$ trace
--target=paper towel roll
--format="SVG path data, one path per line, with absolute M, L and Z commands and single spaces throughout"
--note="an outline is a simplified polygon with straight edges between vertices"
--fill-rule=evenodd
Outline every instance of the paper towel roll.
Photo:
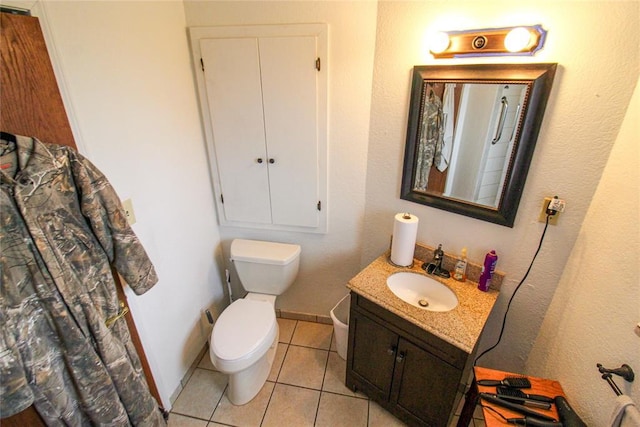
M 419 220 L 416 216 L 404 213 L 399 213 L 395 215 L 390 259 L 395 264 L 401 266 L 412 266 L 414 253 Z

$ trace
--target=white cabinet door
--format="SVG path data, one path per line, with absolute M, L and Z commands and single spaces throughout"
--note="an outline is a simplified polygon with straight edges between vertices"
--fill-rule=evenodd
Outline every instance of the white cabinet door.
M 200 51 L 203 62 L 207 100 L 224 215 L 227 221 L 314 228 L 319 225 L 318 97 L 317 41 L 315 36 L 274 36 L 268 37 L 209 38 L 200 40 Z
M 220 225 L 278 230 L 326 233 L 328 229 L 327 197 L 328 193 L 328 121 L 327 102 L 328 74 L 326 65 L 328 48 L 328 26 L 324 24 L 285 24 L 211 27 L 191 27 L 189 32 L 211 168 Z
M 260 62 L 261 68 L 266 140 L 268 156 L 275 163 L 269 163 L 269 173 L 272 219 L 274 224 L 308 227 L 317 227 L 319 214 L 317 208 L 318 198 L 318 148 L 317 97 L 316 42 L 315 37 L 269 37 L 259 39 Z
M 224 199 L 222 204 L 226 220 L 267 224 L 271 224 L 271 215 L 268 174 L 261 89 L 259 56 L 257 39 L 245 38 L 227 39 L 200 39 L 200 46 L 204 68 L 205 82 L 210 118 L 213 130 L 214 148 L 221 195 Z

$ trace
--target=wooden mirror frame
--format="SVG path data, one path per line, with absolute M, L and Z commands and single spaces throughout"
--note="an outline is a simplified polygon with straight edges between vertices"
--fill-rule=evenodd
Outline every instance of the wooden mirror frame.
M 535 63 L 531 64 L 489 64 L 430 66 L 414 66 L 413 74 L 401 189 L 401 199 L 425 205 L 509 227 L 513 226 L 528 172 L 557 67 L 557 63 Z M 414 190 L 413 186 L 416 170 L 416 155 L 420 129 L 420 119 L 422 110 L 424 87 L 428 82 L 437 83 L 491 83 L 524 84 L 528 85 L 528 90 L 509 163 L 500 201 L 496 208 L 461 200 Z

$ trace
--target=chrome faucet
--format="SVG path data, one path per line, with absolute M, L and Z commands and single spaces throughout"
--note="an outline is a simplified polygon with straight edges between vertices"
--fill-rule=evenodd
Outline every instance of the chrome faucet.
M 430 263 L 425 263 L 420 267 L 423 269 L 429 274 L 430 274 L 445 278 L 450 278 L 450 272 L 442 268 L 442 264 L 444 259 L 444 253 L 442 249 L 442 244 L 439 244 L 437 249 L 434 252 L 433 258 Z

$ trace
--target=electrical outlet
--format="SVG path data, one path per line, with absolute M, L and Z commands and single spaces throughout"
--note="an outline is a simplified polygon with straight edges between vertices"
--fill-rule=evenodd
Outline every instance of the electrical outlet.
M 555 215 L 549 217 L 549 225 L 557 225 L 559 215 L 564 209 L 564 201 L 559 199 L 555 199 L 550 197 L 546 197 L 543 201 L 542 206 L 539 217 L 539 222 L 546 223 L 547 219 L 547 210 L 552 202 L 557 206 L 556 201 L 560 201 L 562 205 L 561 210 L 559 208 L 555 214 Z
M 550 202 L 548 208 L 553 210 L 557 212 L 558 213 L 564 212 L 565 206 L 565 201 L 556 197 L 555 197 L 550 200 Z
M 128 223 L 131 225 L 135 224 L 136 222 L 135 214 L 133 208 L 132 201 L 131 199 L 127 199 L 123 201 L 122 205 L 125 212 Z

